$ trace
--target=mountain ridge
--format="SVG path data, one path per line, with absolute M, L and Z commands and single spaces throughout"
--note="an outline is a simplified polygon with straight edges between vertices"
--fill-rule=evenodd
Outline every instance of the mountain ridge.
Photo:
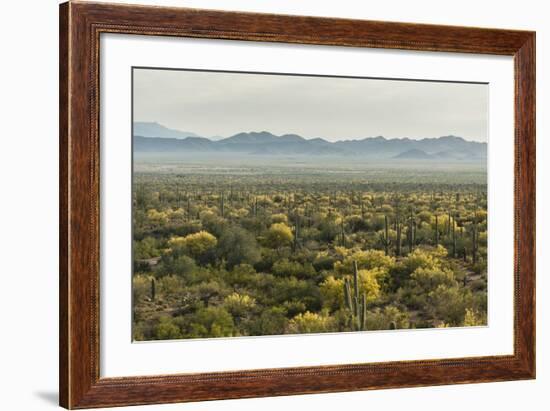
M 475 161 L 486 158 L 487 144 L 479 142 L 469 141 L 461 137 L 452 135 L 415 140 L 408 137 L 389 139 L 382 136 L 370 137 L 355 140 L 351 139 L 331 142 L 319 137 L 307 139 L 299 135 L 290 133 L 278 136 L 267 131 L 239 133 L 219 140 L 213 140 L 195 135 L 182 138 L 173 138 L 142 136 L 134 133 L 134 151 L 139 152 L 216 152 L 261 155 L 324 155 L 377 157 L 383 159 L 405 159 Z
M 196 134 L 192 132 L 178 130 L 169 128 L 159 123 L 155 122 L 133 122 L 133 135 L 139 135 L 144 137 L 159 138 L 167 138 L 184 139 L 190 137 L 201 137 Z

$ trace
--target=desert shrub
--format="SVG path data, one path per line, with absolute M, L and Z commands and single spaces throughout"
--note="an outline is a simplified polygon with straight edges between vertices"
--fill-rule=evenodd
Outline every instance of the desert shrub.
M 200 231 L 201 231 L 202 225 L 198 222 L 182 222 L 175 226 L 172 230 L 173 234 L 177 236 L 187 236 L 187 235 L 196 233 Z
M 434 254 L 420 249 L 415 249 L 412 253 L 408 254 L 401 262 L 401 264 L 408 273 L 411 274 L 418 268 L 429 269 L 434 269 L 438 267 L 438 260 L 434 256 Z
M 479 279 L 472 281 L 469 285 L 469 286 L 474 292 L 487 291 L 487 281 L 483 279 Z
M 144 300 L 150 297 L 151 283 L 151 276 L 137 274 L 132 277 L 132 285 L 133 297 L 135 301 L 139 301 Z
M 225 282 L 229 285 L 236 287 L 249 287 L 253 288 L 256 287 L 261 275 L 257 273 L 253 266 L 246 264 L 240 264 L 235 266 L 230 270 L 225 273 L 224 278 Z
M 155 335 L 156 339 L 161 340 L 165 340 L 182 338 L 183 336 L 180 329 L 173 321 L 170 317 L 160 317 L 159 321 L 155 328 Z
M 291 300 L 289 301 L 285 301 L 282 305 L 282 307 L 286 310 L 286 314 L 288 318 L 291 318 L 298 314 L 306 312 L 307 310 L 306 304 L 304 302 L 296 300 Z
M 204 229 L 215 236 L 219 238 L 223 233 L 230 225 L 227 219 L 223 218 L 218 215 L 219 211 L 214 212 L 216 213 L 210 213 L 201 218 L 201 222 Z
M 139 260 L 140 259 L 148 259 L 160 256 L 160 251 L 158 248 L 158 242 L 153 237 L 149 236 L 139 241 L 134 241 L 134 258 Z
M 273 214 L 271 217 L 271 224 L 280 223 L 288 224 L 288 217 L 284 214 Z
M 336 311 L 344 305 L 344 279 L 336 279 L 332 276 L 328 276 L 320 285 L 320 290 L 323 307 L 332 311 Z
M 177 295 L 183 291 L 184 287 L 184 283 L 181 277 L 171 275 L 169 276 L 165 276 L 157 280 L 157 288 L 159 295 L 164 296 Z
M 226 259 L 228 268 L 232 268 L 236 265 L 243 264 L 254 264 L 259 261 L 261 256 L 260 251 L 254 236 L 246 230 L 237 226 L 233 226 L 224 231 L 219 240 L 218 249 L 219 256 Z
M 160 226 L 164 226 L 168 221 L 168 214 L 165 212 L 159 211 L 155 209 L 149 209 L 147 212 L 147 217 L 150 223 L 159 225 Z
M 457 284 L 455 280 L 453 272 L 449 270 L 443 270 L 435 268 L 425 268 L 419 267 L 411 274 L 411 285 L 413 288 L 417 288 L 418 292 L 427 293 L 442 285 L 449 287 L 455 286 Z
M 481 260 L 483 261 L 480 261 L 476 264 L 472 266 L 472 271 L 474 271 L 474 273 L 479 274 L 487 272 L 487 264 L 486 260 Z
M 146 334 L 145 329 L 147 326 L 146 322 L 134 320 L 135 322 L 132 327 L 132 339 L 135 341 L 146 341 L 151 338 L 151 333 Z
M 375 232 L 383 229 L 385 225 L 385 215 L 381 214 L 377 214 L 375 215 L 369 219 L 368 224 L 370 230 Z
M 340 227 L 333 221 L 325 220 L 319 224 L 319 233 L 318 240 L 325 242 L 332 242 L 337 235 L 338 235 L 340 231 Z
M 336 259 L 332 256 L 327 253 L 318 253 L 315 258 L 313 262 L 313 266 L 317 271 L 328 270 L 332 270 L 336 261 Z
M 239 220 L 239 225 L 243 228 L 252 233 L 260 233 L 265 227 L 264 222 L 259 218 L 252 216 L 248 217 L 244 217 Z
M 224 298 L 223 304 L 227 311 L 231 313 L 234 317 L 239 316 L 243 316 L 249 311 L 256 306 L 256 300 L 248 295 L 244 294 L 240 294 L 235 292 Z
M 432 270 L 446 268 L 447 264 L 442 264 L 442 259 L 446 256 L 447 252 L 445 248 L 440 245 L 436 248 L 428 250 L 418 248 L 403 258 L 397 263 L 390 268 L 389 272 L 391 289 L 395 291 L 400 287 L 404 286 L 414 271 L 419 268 L 428 269 Z
M 487 291 L 477 291 L 479 292 L 472 293 L 471 296 L 472 302 L 471 307 L 476 311 L 479 313 L 486 315 L 487 313 L 487 308 L 488 304 L 487 297 Z
M 354 215 L 350 216 L 345 219 L 345 223 L 348 228 L 351 232 L 355 233 L 359 231 L 363 231 L 368 230 L 368 225 L 366 220 L 364 219 L 359 215 Z
M 482 326 L 487 324 L 487 321 L 486 314 L 480 313 L 477 312 L 472 309 L 467 308 L 465 312 L 463 323 L 462 325 L 465 326 Z
M 233 336 L 235 331 L 233 319 L 230 313 L 223 307 L 207 307 L 197 311 L 197 312 L 193 317 L 189 334 L 192 337 L 226 337 Z
M 309 278 L 316 276 L 316 271 L 310 263 L 307 263 L 303 265 L 298 262 L 292 261 L 287 260 L 289 259 L 281 259 L 283 260 L 276 261 L 271 269 L 274 275 L 288 277 Z
M 306 313 L 299 314 L 292 318 L 288 324 L 288 328 L 289 332 L 294 333 L 317 333 L 330 331 L 332 330 L 333 322 L 332 318 L 324 314 L 313 313 L 308 311 Z
M 291 229 L 286 224 L 282 223 L 276 223 L 271 225 L 267 233 L 265 241 L 267 246 L 276 249 L 290 245 L 293 239 L 293 234 Z
M 365 295 L 367 304 L 375 302 L 380 296 L 380 286 L 377 280 L 378 276 L 381 274 L 381 270 L 358 270 L 359 295 Z
M 269 307 L 262 311 L 258 317 L 247 325 L 248 329 L 250 335 L 271 335 L 284 334 L 288 323 L 288 320 L 286 316 L 286 310 L 282 307 L 277 306 L 273 307 Z
M 272 286 L 271 294 L 274 300 L 279 304 L 292 300 L 299 301 L 306 305 L 307 309 L 311 311 L 316 311 L 320 309 L 321 305 L 321 301 L 319 287 L 310 281 L 302 280 L 292 277 L 286 277 L 282 278 L 277 278 L 275 282 Z
M 367 312 L 366 321 L 366 326 L 367 330 L 377 330 L 400 329 L 404 329 L 409 328 L 409 315 L 405 312 L 403 312 L 394 306 L 390 305 L 383 308 L 383 309 L 378 308 Z
M 472 303 L 472 298 L 471 293 L 467 290 L 461 289 L 458 287 L 448 287 L 444 285 L 439 285 L 436 289 L 428 294 L 430 305 L 428 308 L 434 310 L 434 317 L 443 321 L 453 326 L 457 326 L 462 324 L 464 317 L 467 308 L 471 307 Z
M 170 254 L 163 257 L 157 269 L 158 276 L 169 275 L 176 275 L 186 279 L 190 280 L 192 276 L 196 271 L 197 267 L 196 263 L 194 259 L 186 255 Z
M 187 288 L 198 296 L 197 297 L 205 303 L 209 302 L 214 301 L 220 302 L 228 295 L 232 292 L 232 289 L 220 279 L 214 279 L 206 281 L 199 282 L 195 285 Z
M 190 234 L 184 237 L 173 237 L 168 241 L 169 246 L 176 248 L 176 249 L 181 248 L 192 256 L 200 256 L 204 254 L 215 247 L 217 243 L 216 237 L 206 231 L 200 231 L 196 233 Z
M 429 311 L 430 315 L 436 315 L 436 310 L 434 304 L 433 296 L 438 296 L 443 290 L 454 289 L 459 290 L 459 284 L 455 279 L 452 271 L 446 269 L 432 268 L 425 268 L 419 267 L 413 272 L 408 281 L 397 293 L 397 300 L 408 306 L 409 308 L 420 310 Z M 450 310 L 444 309 L 447 313 Z
M 353 272 L 353 261 L 357 262 L 358 268 L 371 269 L 383 269 L 388 270 L 395 265 L 395 258 L 390 256 L 386 256 L 383 251 L 370 249 L 366 251 L 357 251 L 344 258 L 343 262 L 337 262 L 334 267 L 336 272 L 343 273 L 348 273 Z
M 417 214 L 417 216 L 418 220 L 422 223 L 431 223 L 433 217 L 432 213 L 426 210 L 424 210 Z

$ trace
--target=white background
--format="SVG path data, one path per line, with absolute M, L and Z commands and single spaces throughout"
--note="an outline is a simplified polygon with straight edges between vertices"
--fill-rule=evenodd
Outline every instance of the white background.
M 55 409 L 57 400 L 57 272 L 58 268 L 57 249 L 57 165 L 58 161 L 57 130 L 58 122 L 57 99 L 57 0 L 28 0 L 24 2 L 6 2 L 2 8 L 2 60 L 0 80 L 0 92 L 2 128 L 0 156 L 0 239 L 2 284 L 0 294 L 2 318 L 0 352 L 1 386 L 0 407 L 11 410 L 32 410 Z M 550 293 L 549 262 L 542 257 L 550 246 L 546 232 L 550 230 L 549 219 L 542 212 L 550 207 L 550 194 L 545 177 L 550 176 L 550 165 L 542 160 L 550 151 L 548 136 L 550 122 L 542 115 L 550 110 L 549 101 L 550 81 L 546 75 L 550 50 L 550 16 L 543 1 L 464 1 L 460 2 L 416 1 L 357 2 L 352 0 L 327 1 L 303 0 L 299 2 L 290 0 L 239 1 L 235 0 L 163 1 L 197 7 L 312 15 L 525 29 L 537 30 L 537 58 L 538 156 L 538 253 L 537 312 L 538 334 L 537 381 L 531 381 L 393 390 L 215 402 L 198 404 L 151 406 L 143 409 L 176 410 L 226 410 L 331 409 L 340 408 L 355 409 L 376 408 L 380 409 L 435 410 L 493 409 L 506 410 L 529 409 L 546 410 L 550 385 L 550 363 L 548 355 L 550 324 L 548 317 L 550 298 L 542 298 Z
M 101 178 L 101 311 L 100 325 L 101 345 L 101 377 L 111 377 L 269 368 L 375 362 L 380 361 L 449 358 L 513 354 L 513 348 L 513 155 L 514 141 L 513 118 L 513 62 L 511 57 L 344 48 L 196 39 L 178 39 L 106 34 L 101 38 L 101 110 Z M 130 310 L 131 304 L 131 217 L 130 213 L 131 183 L 131 71 L 132 65 L 245 71 L 359 76 L 488 82 L 489 234 L 489 327 L 453 328 L 394 332 L 342 333 L 313 335 L 273 336 L 257 338 L 209 339 L 131 344 Z

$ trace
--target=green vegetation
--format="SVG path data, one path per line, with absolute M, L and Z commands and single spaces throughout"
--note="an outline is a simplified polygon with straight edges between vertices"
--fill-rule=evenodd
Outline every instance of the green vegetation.
M 135 340 L 220 337 L 485 325 L 487 320 L 487 199 L 483 173 L 453 171 L 428 173 L 405 169 L 349 171 L 336 167 L 279 170 L 268 167 L 223 169 L 217 172 L 211 168 L 155 169 L 149 164 L 134 174 L 133 224 L 134 230 L 133 320 Z

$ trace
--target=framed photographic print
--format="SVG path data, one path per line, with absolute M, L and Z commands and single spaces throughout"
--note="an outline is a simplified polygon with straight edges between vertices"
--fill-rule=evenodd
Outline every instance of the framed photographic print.
M 60 5 L 60 404 L 68 409 L 527 379 L 535 377 L 535 36 L 534 32 L 139 6 L 71 2 Z

